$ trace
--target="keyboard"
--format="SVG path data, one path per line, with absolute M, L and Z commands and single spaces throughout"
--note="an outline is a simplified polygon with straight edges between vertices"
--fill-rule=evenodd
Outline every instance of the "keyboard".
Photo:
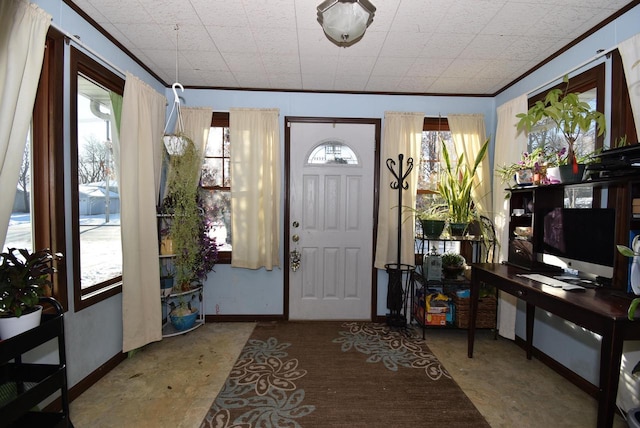
M 553 278 L 539 274 L 522 274 L 518 276 L 527 278 L 544 284 L 556 288 L 560 288 L 567 291 L 578 290 L 584 290 L 587 288 L 577 285 L 566 282 Z

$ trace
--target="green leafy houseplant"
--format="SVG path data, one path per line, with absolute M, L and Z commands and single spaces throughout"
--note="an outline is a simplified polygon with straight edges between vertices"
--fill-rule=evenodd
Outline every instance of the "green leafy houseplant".
M 52 294 L 50 288 L 52 284 L 50 275 L 55 272 L 53 261 L 62 259 L 62 253 L 53 253 L 48 249 L 31 252 L 26 249 L 9 248 L 7 252 L 0 253 L 0 317 L 12 316 L 19 317 L 23 314 L 29 312 L 38 305 L 39 297 Z
M 442 255 L 442 265 L 443 273 L 446 278 L 455 278 L 464 272 L 465 266 L 465 261 L 464 257 L 456 253 L 449 252 Z
M 559 162 L 571 165 L 578 165 L 574 145 L 582 133 L 588 132 L 593 124 L 597 124 L 597 136 L 603 135 L 606 129 L 606 122 L 604 114 L 592 109 L 588 103 L 580 100 L 580 93 L 574 92 L 567 92 L 569 85 L 569 77 L 565 75 L 563 81 L 566 85 L 564 90 L 557 88 L 550 90 L 543 100 L 538 101 L 525 113 L 520 113 L 515 116 L 519 119 L 516 130 L 529 132 L 543 119 L 550 120 L 561 134 L 567 143 L 566 156 L 561 156 Z
M 474 185 L 474 177 L 478 167 L 487 153 L 489 139 L 487 139 L 479 151 L 472 167 L 467 169 L 464 159 L 464 154 L 461 154 L 455 167 L 452 166 L 448 151 L 444 142 L 442 142 L 442 154 L 445 166 L 442 172 L 441 178 L 438 184 L 438 192 L 447 206 L 448 212 L 448 218 L 451 223 L 468 223 L 476 218 L 475 205 L 471 195 Z
M 463 267 L 465 263 L 464 257 L 456 253 L 449 252 L 442 255 L 442 267 Z

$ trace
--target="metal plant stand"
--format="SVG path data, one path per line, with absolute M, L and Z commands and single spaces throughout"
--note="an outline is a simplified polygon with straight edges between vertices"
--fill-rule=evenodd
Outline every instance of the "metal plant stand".
M 398 212 L 397 219 L 398 223 L 397 236 L 397 263 L 391 263 L 385 265 L 389 278 L 387 298 L 387 307 L 390 311 L 387 315 L 387 324 L 396 327 L 405 327 L 407 320 L 406 314 L 408 297 L 409 292 L 412 288 L 413 274 L 415 270 L 415 266 L 401 263 L 402 233 L 402 194 L 404 190 L 408 190 L 409 186 L 405 180 L 411 172 L 413 168 L 413 158 L 408 157 L 406 171 L 403 172 L 404 161 L 404 154 L 398 154 L 398 171 L 395 170 L 396 162 L 390 158 L 386 160 L 386 165 L 396 180 L 390 183 L 390 188 L 398 190 Z

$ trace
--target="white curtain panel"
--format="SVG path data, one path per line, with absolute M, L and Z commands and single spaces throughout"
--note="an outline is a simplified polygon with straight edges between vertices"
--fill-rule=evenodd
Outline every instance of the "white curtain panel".
M 521 155 L 527 148 L 527 138 L 524 132 L 518 133 L 516 114 L 526 112 L 528 108 L 527 94 L 522 95 L 503 104 L 497 108 L 497 127 L 494 156 L 494 171 L 500 165 L 515 163 L 520 159 Z M 493 203 L 495 208 L 494 221 L 498 242 L 500 246 L 499 261 L 506 260 L 508 252 L 508 242 L 509 200 L 505 198 L 505 188 L 507 184 L 502 183 L 499 177 L 494 175 L 493 196 Z M 500 297 L 498 307 L 498 324 L 499 334 L 511 340 L 515 339 L 515 328 L 517 299 L 512 295 L 500 292 Z
M 523 152 L 527 150 L 527 135 L 523 132 L 517 133 L 517 121 L 516 114 L 526 112 L 528 108 L 528 96 L 524 94 L 497 107 L 497 127 L 495 144 L 493 170 L 501 166 L 518 162 Z M 493 202 L 495 208 L 494 221 L 496 232 L 500 246 L 500 260 L 506 260 L 508 249 L 508 238 L 509 200 L 505 199 L 507 183 L 502 183 L 499 176 L 494 175 Z
M 640 138 L 640 33 L 622 42 L 618 45 L 618 49 L 621 55 L 630 98 L 631 105 L 637 134 Z
M 123 99 L 120 139 L 121 155 L 121 227 L 123 251 L 123 351 L 127 352 L 162 338 L 162 318 L 159 291 L 160 278 L 159 271 L 156 207 L 156 195 L 158 194 L 162 151 L 162 137 L 167 99 L 144 82 L 127 72 Z
M 484 116 L 480 114 L 462 115 L 451 114 L 447 116 L 449 126 L 458 156 L 463 153 L 468 168 L 472 168 L 478 153 L 486 140 L 486 133 L 484 120 Z M 474 179 L 474 185 L 471 195 L 477 206 L 478 212 L 490 218 L 492 214 L 491 177 L 488 151 L 487 154 L 477 169 Z
M 400 225 L 401 229 L 401 261 L 397 258 L 398 244 L 398 211 L 401 210 L 403 220 L 408 216 L 404 214 L 408 207 L 415 208 L 417 187 L 420 163 L 420 155 L 423 125 L 425 114 L 421 112 L 385 112 L 380 171 L 380 187 L 375 268 L 384 269 L 386 264 L 399 263 L 410 265 L 415 265 L 415 222 L 407 221 Z M 399 153 L 404 155 L 402 169 L 406 172 L 408 159 L 413 158 L 413 170 L 407 177 L 408 189 L 403 191 L 402 200 L 403 207 L 398 207 L 398 190 L 391 188 L 390 184 L 398 181 L 387 167 L 387 159 L 391 159 L 395 163 L 394 170 L 397 175 L 399 168 Z
M 255 269 L 263 268 L 270 270 L 279 266 L 280 210 L 280 154 L 279 109 L 249 109 L 231 108 L 229 117 L 230 127 L 230 138 L 232 146 L 230 161 L 231 175 L 231 219 L 233 240 L 232 267 Z
M 0 243 L 4 243 L 12 210 L 25 146 L 43 62 L 46 36 L 51 20 L 51 16 L 38 7 L 23 0 L 2 0 L 0 4 L 0 124 L 0 186 L 3 202 L 0 206 Z
M 212 118 L 212 109 L 203 107 L 201 108 L 181 108 L 181 112 L 184 134 L 191 138 L 195 146 L 198 150 L 202 160 L 205 151 L 211 126 Z M 196 186 L 199 181 L 199 174 L 196 178 Z

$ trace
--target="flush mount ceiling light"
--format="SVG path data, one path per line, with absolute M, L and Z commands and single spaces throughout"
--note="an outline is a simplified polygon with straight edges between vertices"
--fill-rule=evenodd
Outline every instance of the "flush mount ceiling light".
M 321 25 L 327 37 L 338 46 L 345 47 L 350 46 L 362 38 L 367 27 L 372 23 L 376 8 L 367 0 L 326 0 L 317 7 L 318 15 L 318 21 Z

